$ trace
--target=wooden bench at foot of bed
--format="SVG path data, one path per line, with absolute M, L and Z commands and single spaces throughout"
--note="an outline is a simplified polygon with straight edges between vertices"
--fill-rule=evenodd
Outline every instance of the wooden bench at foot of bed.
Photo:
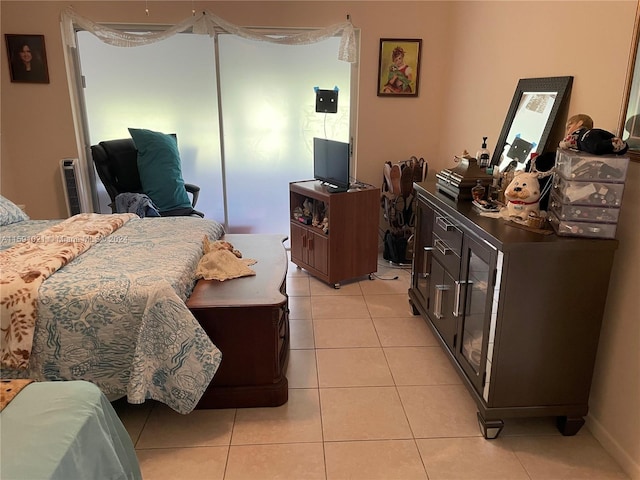
M 232 408 L 278 406 L 288 402 L 288 383 L 285 375 L 289 351 L 289 319 L 288 298 L 286 292 L 286 278 L 288 259 L 283 243 L 287 238 L 279 235 L 243 234 L 226 234 L 223 239 L 233 244 L 245 257 L 257 260 L 256 264 L 251 266 L 257 275 L 224 281 L 199 280 L 186 304 L 214 343 L 222 351 L 222 362 L 211 383 L 196 408 Z

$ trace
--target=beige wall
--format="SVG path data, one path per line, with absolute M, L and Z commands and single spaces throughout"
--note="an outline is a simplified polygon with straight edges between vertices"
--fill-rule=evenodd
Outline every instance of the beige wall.
M 416 154 L 428 160 L 431 174 L 452 164 L 453 155 L 467 149 L 474 153 L 486 135 L 491 149 L 500 130 L 518 80 L 522 78 L 574 75 L 569 112 L 590 114 L 598 127 L 617 131 L 636 7 L 635 1 L 536 2 L 475 1 L 463 2 L 303 2 L 195 2 L 197 8 L 208 9 L 234 23 L 252 26 L 321 26 L 343 21 L 349 13 L 355 26 L 361 29 L 361 45 L 357 139 L 357 179 L 380 185 L 382 162 L 402 160 Z M 4 47 L 1 54 L 1 194 L 26 205 L 32 218 L 53 218 L 63 216 L 64 206 L 58 163 L 61 158 L 78 156 L 60 35 L 59 14 L 70 2 L 1 1 L 1 32 L 45 34 L 51 81 L 49 85 L 10 84 Z M 640 479 L 640 302 L 638 294 L 640 255 L 637 221 L 640 216 L 640 163 L 631 164 L 618 232 L 620 243 L 613 272 L 590 403 L 589 428 L 633 478 Z M 415 98 L 376 97 L 379 38 L 423 38 L 423 52 L 419 97 Z M 73 1 L 75 11 L 99 22 L 174 23 L 191 14 L 192 1 L 149 2 L 151 16 L 145 17 L 145 2 Z

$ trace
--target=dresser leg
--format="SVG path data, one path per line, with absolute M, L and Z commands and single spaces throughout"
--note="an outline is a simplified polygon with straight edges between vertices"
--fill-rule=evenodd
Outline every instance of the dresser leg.
M 559 416 L 556 420 L 556 425 L 559 431 L 565 436 L 572 436 L 576 434 L 584 424 L 585 422 L 584 417 L 575 417 Z
M 485 439 L 494 439 L 498 437 L 504 426 L 504 422 L 501 420 L 486 420 L 481 416 L 480 412 L 477 412 L 477 416 L 478 422 L 481 432 Z
M 413 301 L 410 298 L 409 302 L 412 309 L 412 310 L 413 315 L 419 315 L 420 313 L 420 312 L 416 307 Z

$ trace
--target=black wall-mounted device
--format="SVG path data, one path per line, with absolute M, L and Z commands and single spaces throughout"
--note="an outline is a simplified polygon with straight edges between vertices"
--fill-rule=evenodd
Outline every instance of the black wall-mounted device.
M 316 89 L 316 112 L 321 113 L 336 113 L 338 104 L 338 89 L 330 90 L 326 90 Z

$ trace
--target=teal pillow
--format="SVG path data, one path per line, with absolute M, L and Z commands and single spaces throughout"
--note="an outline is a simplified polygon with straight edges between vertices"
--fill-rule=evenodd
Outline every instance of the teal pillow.
M 181 162 L 177 146 L 177 141 L 174 136 L 149 130 L 129 128 L 129 131 L 138 152 L 137 163 L 143 192 L 148 195 L 161 212 L 182 208 L 190 208 L 192 205 L 185 188 L 181 170 Z

